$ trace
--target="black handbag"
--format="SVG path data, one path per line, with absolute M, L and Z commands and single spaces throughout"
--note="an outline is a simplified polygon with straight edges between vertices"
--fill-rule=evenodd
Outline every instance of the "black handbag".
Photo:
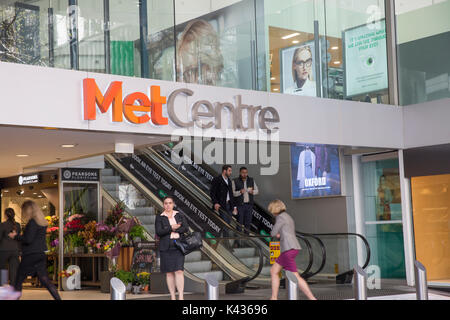
M 184 254 L 182 255 L 186 255 L 192 252 L 201 248 L 202 246 L 202 237 L 200 232 L 193 232 L 185 235 L 175 240 L 175 246 Z

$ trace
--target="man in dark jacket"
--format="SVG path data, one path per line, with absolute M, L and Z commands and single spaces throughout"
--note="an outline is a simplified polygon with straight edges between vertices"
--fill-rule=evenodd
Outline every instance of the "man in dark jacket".
M 0 224 L 0 269 L 5 269 L 7 263 L 9 266 L 9 274 L 10 284 L 14 285 L 19 264 L 19 242 L 10 238 L 9 235 L 12 231 L 19 233 L 21 232 L 21 228 L 20 224 L 15 221 L 15 213 L 13 209 L 7 208 L 5 211 L 6 221 Z
M 234 199 L 232 189 L 232 182 L 230 178 L 232 173 L 232 169 L 230 165 L 224 165 L 222 168 L 222 174 L 216 177 L 212 181 L 212 185 L 210 190 L 210 194 L 213 205 L 213 210 L 218 211 L 221 217 L 225 222 L 230 223 L 231 221 L 232 215 L 237 215 L 237 208 L 234 203 Z M 224 229 L 222 235 L 227 238 L 229 234 L 228 231 Z
M 233 194 L 235 198 L 235 205 L 237 206 L 238 214 L 238 220 L 241 225 L 244 225 L 245 229 L 244 232 L 248 234 L 252 220 L 253 214 L 254 195 L 258 195 L 258 188 L 253 178 L 248 176 L 248 169 L 245 167 L 241 167 L 239 177 L 233 180 L 232 184 Z M 239 232 L 240 230 L 239 226 L 238 228 Z

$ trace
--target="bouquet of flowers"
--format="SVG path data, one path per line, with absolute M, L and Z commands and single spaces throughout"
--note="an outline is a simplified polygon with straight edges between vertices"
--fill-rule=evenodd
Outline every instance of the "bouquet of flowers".
M 108 215 L 106 219 L 105 220 L 105 224 L 116 228 L 119 222 L 123 216 L 124 208 L 125 210 L 125 204 L 122 202 L 118 202 L 120 203 L 117 203 Z
M 62 270 L 64 271 L 59 272 L 59 276 L 63 278 L 68 277 L 69 277 L 75 274 L 75 270 L 70 271 L 70 272 L 66 270 Z
M 65 227 L 67 232 L 72 233 L 77 233 L 82 230 L 83 230 L 84 226 L 82 222 L 82 219 L 83 215 L 77 214 L 76 214 L 68 217 Z
M 47 246 L 51 248 L 50 249 L 51 251 L 55 249 L 58 245 L 59 243 L 58 239 L 59 237 L 58 230 L 59 232 L 58 221 L 58 217 L 54 216 L 47 216 L 46 219 L 49 224 L 46 231 L 47 235 L 46 240 L 47 238 Z
M 83 238 L 86 246 L 89 247 L 95 247 L 96 240 L 98 237 L 97 228 L 97 224 L 95 220 L 89 222 L 84 226 L 84 230 L 80 231 L 79 231 L 78 235 Z
M 98 223 L 100 224 L 96 224 L 96 228 L 97 236 L 100 241 L 100 242 L 104 242 L 108 240 L 110 240 L 115 237 L 116 233 L 116 228 L 112 226 L 106 225 L 108 224 Z

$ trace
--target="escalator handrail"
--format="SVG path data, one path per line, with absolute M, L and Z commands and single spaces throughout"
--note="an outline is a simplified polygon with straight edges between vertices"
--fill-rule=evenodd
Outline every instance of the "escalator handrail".
M 194 194 L 193 197 L 198 201 L 204 205 L 209 211 L 216 215 L 217 219 L 220 220 L 222 224 L 240 236 L 244 237 L 248 234 L 238 230 L 224 220 L 223 220 L 221 216 L 217 214 L 217 211 L 213 210 L 211 206 L 204 202 L 201 198 Z M 184 190 L 192 194 L 192 190 L 186 190 L 184 182 L 185 181 L 181 181 L 178 177 L 173 176 L 169 169 L 168 171 L 166 167 L 171 165 L 169 164 L 159 162 L 154 159 L 152 159 L 148 153 L 144 152 L 144 156 L 148 156 L 148 160 L 152 162 L 157 165 L 161 166 L 165 170 L 164 172 L 170 176 L 179 186 L 179 188 Z M 269 236 L 265 236 L 256 234 L 252 231 L 248 230 L 255 238 L 266 238 Z M 235 219 L 230 220 L 235 222 Z M 246 231 L 248 229 L 242 228 Z M 222 210 L 224 209 L 219 209 Z
M 218 220 L 226 227 L 235 231 L 235 233 L 239 235 L 240 238 L 249 236 L 244 233 L 237 231 L 222 219 L 220 216 L 216 215 Z M 257 242 L 256 238 L 260 239 L 264 239 L 268 237 L 267 236 L 259 235 L 252 235 L 253 240 L 252 238 L 251 242 L 256 246 L 258 246 L 258 242 Z M 122 174 L 123 174 L 122 169 L 121 168 L 116 166 L 115 163 L 111 162 L 109 158 L 105 157 L 106 161 L 109 163 L 117 170 Z M 148 191 L 135 185 L 141 192 L 143 192 L 144 196 L 148 197 L 147 193 L 152 191 Z M 184 186 L 178 181 L 174 181 L 180 186 L 177 186 L 181 189 L 185 190 L 185 186 Z M 109 155 L 116 161 L 117 161 L 116 156 L 113 154 Z M 212 209 L 207 206 L 204 207 L 211 211 L 211 210 Z M 150 159 L 148 160 L 152 161 L 154 164 L 154 160 Z M 243 272 L 242 269 L 241 272 Z M 216 239 L 218 238 L 213 238 Z
M 322 271 L 325 266 L 326 262 L 327 255 L 326 254 L 326 249 L 324 244 L 322 240 L 318 237 L 314 235 L 310 235 L 306 234 L 296 231 L 296 236 L 299 237 L 309 237 L 313 238 L 318 242 L 321 249 L 321 263 L 319 267 L 316 271 L 312 272 L 309 274 L 307 274 L 307 278 L 311 278 L 312 276 L 316 275 Z
M 143 156 L 150 158 L 151 161 L 157 162 L 160 166 L 168 167 L 174 171 L 178 171 L 178 169 L 174 168 L 172 164 L 167 162 L 164 158 L 159 155 L 156 151 L 151 148 L 148 148 L 143 151 Z M 209 195 L 199 188 L 195 188 L 190 192 L 195 192 L 194 196 L 206 206 L 215 212 L 220 213 L 227 215 L 230 215 L 222 207 L 217 211 L 212 209 L 212 205 L 211 201 L 204 201 L 204 199 L 209 199 Z M 236 228 L 233 228 L 233 231 L 239 232 L 243 235 L 247 232 L 256 236 L 259 236 L 251 230 L 246 228 L 245 226 L 241 224 L 235 219 L 230 220 L 237 225 Z M 180 180 L 180 178 L 175 176 L 171 174 L 169 170 L 166 170 L 166 173 L 170 175 L 172 179 L 176 180 L 180 184 L 184 185 L 185 181 Z M 155 161 L 157 160 L 151 158 L 154 156 L 159 157 L 160 161 Z M 240 228 L 246 232 L 241 232 L 235 229 L 238 228 Z M 188 180 L 188 179 L 181 174 L 184 180 Z M 263 239 L 268 236 L 262 236 Z M 220 214 L 217 216 L 221 217 Z
M 363 241 L 365 245 L 366 249 L 366 260 L 363 266 L 363 269 L 366 268 L 369 262 L 371 253 L 369 244 L 365 237 L 359 234 L 355 233 L 325 233 L 319 234 L 307 233 L 296 231 L 296 234 L 314 238 L 319 244 L 321 248 L 322 257 L 322 261 L 319 267 L 316 271 L 309 275 L 310 277 L 319 273 L 322 271 L 326 264 L 326 250 L 325 246 L 323 242 L 318 236 L 335 236 L 339 235 L 344 236 L 355 236 L 360 237 Z M 202 168 L 212 175 L 218 175 L 211 167 L 201 164 Z M 162 158 L 157 151 L 151 148 L 148 148 L 148 152 L 144 154 L 150 156 L 150 153 L 159 157 Z M 273 215 L 266 210 L 255 202 L 254 204 L 257 208 L 273 218 Z M 201 193 L 205 195 L 205 191 L 200 190 Z M 171 163 L 167 165 L 172 166 Z M 192 158 L 192 152 L 190 152 Z M 166 162 L 165 158 L 163 162 Z
M 301 234 L 309 235 L 313 235 L 318 237 L 321 236 L 355 236 L 360 238 L 363 242 L 365 246 L 366 250 L 366 258 L 365 262 L 362 267 L 362 269 L 365 269 L 368 265 L 370 261 L 371 253 L 370 246 L 367 240 L 363 235 L 356 233 L 318 233 L 310 234 L 301 232 Z

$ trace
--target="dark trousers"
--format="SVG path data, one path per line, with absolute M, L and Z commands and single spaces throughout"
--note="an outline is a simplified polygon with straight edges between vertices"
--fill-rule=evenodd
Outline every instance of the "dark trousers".
M 55 300 L 61 300 L 61 299 L 55 286 L 50 280 L 48 275 L 46 261 L 47 263 L 47 256 L 43 253 L 34 253 L 23 256 L 18 271 L 16 281 L 14 286 L 16 291 L 22 291 L 22 286 L 25 279 L 29 276 L 37 276 L 41 284 L 45 286 Z
M 239 224 L 244 226 L 245 228 L 244 233 L 248 234 L 250 229 L 252 218 L 252 214 L 253 208 L 252 204 L 248 203 L 242 203 L 244 204 L 238 206 L 238 220 Z M 241 227 L 239 225 L 238 227 L 238 231 L 241 231 Z
M 226 207 L 219 211 L 220 216 L 226 223 L 230 224 L 231 222 L 232 216 L 232 212 L 233 208 L 231 206 L 230 202 L 227 202 Z M 224 237 L 229 237 L 229 232 L 227 228 L 224 225 L 223 230 L 221 235 Z
M 15 250 L 16 251 L 0 251 L 0 269 L 7 269 L 7 265 L 8 265 L 9 275 L 10 285 L 14 285 L 15 282 L 20 261 L 19 260 L 19 252 Z

